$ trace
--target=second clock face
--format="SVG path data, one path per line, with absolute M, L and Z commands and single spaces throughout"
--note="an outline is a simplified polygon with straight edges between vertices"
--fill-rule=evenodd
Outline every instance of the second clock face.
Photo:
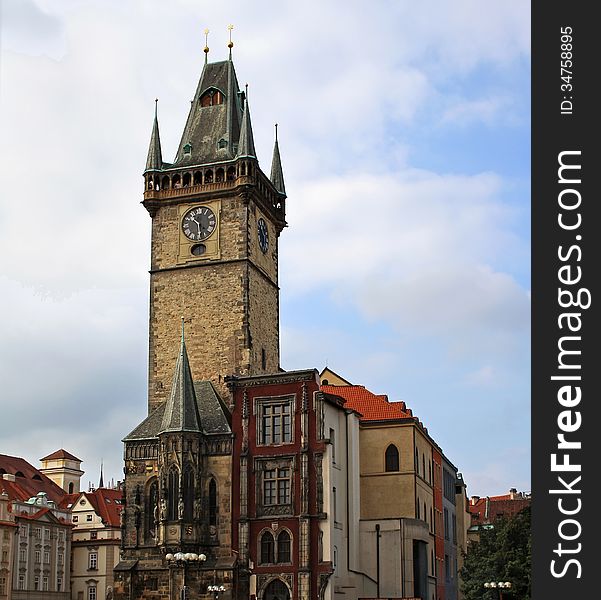
M 182 220 L 182 230 L 187 238 L 194 241 L 206 240 L 214 231 L 216 227 L 216 217 L 212 210 L 205 206 L 201 206 L 190 209 L 186 212 Z
M 258 239 L 260 248 L 263 253 L 267 252 L 269 244 L 268 232 L 266 223 L 264 219 L 260 218 L 258 221 Z

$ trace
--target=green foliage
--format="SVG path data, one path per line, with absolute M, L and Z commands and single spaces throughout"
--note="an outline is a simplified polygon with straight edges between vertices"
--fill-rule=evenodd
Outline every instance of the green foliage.
M 526 507 L 512 518 L 502 518 L 497 520 L 492 528 L 480 530 L 480 542 L 469 542 L 464 564 L 461 571 L 462 585 L 465 600 L 499 600 L 499 589 L 485 589 L 484 583 L 493 581 L 500 582 L 508 581 L 512 583 L 511 589 L 503 591 L 503 600 L 529 600 L 531 593 L 531 540 L 530 507 Z

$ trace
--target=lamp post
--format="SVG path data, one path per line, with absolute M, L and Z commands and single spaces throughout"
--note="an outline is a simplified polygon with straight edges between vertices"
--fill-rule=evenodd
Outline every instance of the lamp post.
M 488 582 L 484 583 L 484 587 L 488 589 L 498 589 L 499 593 L 499 600 L 503 600 L 503 590 L 509 590 L 512 586 L 511 582 L 496 582 Z
M 215 600 L 218 600 L 220 591 L 221 592 L 225 592 L 226 590 L 225 586 L 221 585 L 208 585 L 207 587 L 207 591 L 215 593 L 214 594 L 214 596 Z
M 188 600 L 188 590 L 186 582 L 186 573 L 187 565 L 192 564 L 196 564 L 204 562 L 207 558 L 205 554 L 187 553 L 178 552 L 176 553 L 167 553 L 165 556 L 166 561 L 171 566 L 183 567 L 183 584 L 180 590 L 180 600 Z M 170 594 L 171 598 L 173 596 L 171 592 Z

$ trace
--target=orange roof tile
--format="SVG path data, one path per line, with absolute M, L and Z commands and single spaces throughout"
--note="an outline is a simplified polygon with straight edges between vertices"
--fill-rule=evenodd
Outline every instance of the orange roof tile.
M 0 454 L 0 473 L 12 475 L 16 478 L 14 482 L 4 478 L 0 480 L 0 485 L 5 489 L 11 500 L 20 500 L 25 501 L 41 492 L 45 492 L 48 498 L 57 504 L 61 501 L 65 494 L 64 490 L 45 475 L 22 458 Z
M 389 402 L 387 395 L 377 395 L 368 390 L 363 386 L 356 385 L 340 386 L 322 385 L 321 390 L 329 394 L 340 396 L 345 400 L 345 407 L 352 409 L 361 414 L 360 421 L 375 421 L 405 418 L 413 418 L 412 411 L 406 408 L 405 402 Z

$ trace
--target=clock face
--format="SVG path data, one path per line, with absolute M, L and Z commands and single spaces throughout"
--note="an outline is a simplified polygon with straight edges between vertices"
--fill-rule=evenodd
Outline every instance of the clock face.
M 201 206 L 190 209 L 186 212 L 182 221 L 182 230 L 187 238 L 194 241 L 206 240 L 214 231 L 216 227 L 216 217 L 212 210 L 205 206 Z
M 268 232 L 266 223 L 262 217 L 258 221 L 258 239 L 260 248 L 263 253 L 267 252 L 269 245 Z

